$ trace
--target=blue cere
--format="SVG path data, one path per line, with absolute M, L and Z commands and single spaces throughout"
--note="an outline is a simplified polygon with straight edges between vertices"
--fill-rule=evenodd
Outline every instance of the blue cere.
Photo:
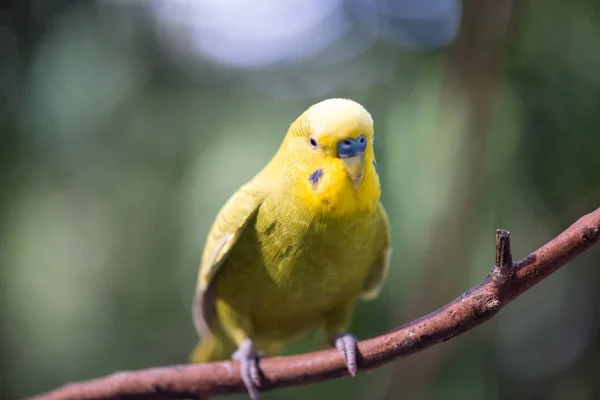
M 338 157 L 343 158 L 353 157 L 360 153 L 364 153 L 367 145 L 367 140 L 365 136 L 360 136 L 358 139 L 348 138 L 342 140 L 338 142 L 337 147 L 337 151 Z

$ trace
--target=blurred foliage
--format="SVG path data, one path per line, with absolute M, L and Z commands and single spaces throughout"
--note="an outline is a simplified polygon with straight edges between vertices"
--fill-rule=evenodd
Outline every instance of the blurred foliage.
M 391 218 L 394 250 L 390 277 L 380 298 L 358 307 L 352 331 L 364 339 L 439 307 L 485 277 L 494 262 L 494 228 L 512 230 L 514 258 L 520 258 L 553 237 L 580 216 L 600 206 L 600 112 L 600 14 L 593 0 L 529 2 L 481 1 L 397 2 L 393 8 L 383 1 L 351 0 L 282 4 L 261 0 L 249 15 L 242 2 L 30 1 L 3 2 L 0 6 L 0 347 L 0 399 L 20 398 L 70 382 L 124 370 L 184 362 L 197 338 L 191 323 L 190 308 L 203 240 L 218 209 L 234 190 L 260 169 L 276 150 L 289 123 L 308 106 L 327 97 L 348 97 L 363 103 L 376 119 L 376 150 L 383 187 L 383 199 Z M 487 324 L 460 337 L 359 377 L 266 393 L 266 399 L 336 398 L 437 399 L 591 399 L 599 396 L 600 341 L 599 250 L 592 250 L 530 291 Z M 289 347 L 288 353 L 309 351 L 318 345 L 312 336 Z

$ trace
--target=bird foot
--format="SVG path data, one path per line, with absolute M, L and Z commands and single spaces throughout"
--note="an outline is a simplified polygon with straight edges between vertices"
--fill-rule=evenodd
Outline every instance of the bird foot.
M 351 376 L 355 377 L 357 370 L 357 362 L 356 358 L 357 354 L 357 344 L 358 340 L 355 336 L 351 334 L 346 332 L 339 335 L 335 336 L 332 340 L 336 348 L 337 348 L 344 359 L 349 372 Z
M 255 400 L 259 400 L 260 396 L 259 388 L 261 384 L 260 371 L 258 365 L 258 359 L 265 356 L 263 352 L 258 352 L 254 350 L 252 340 L 250 339 L 245 339 L 239 346 L 237 350 L 232 354 L 232 359 L 240 362 L 240 374 L 251 399 Z

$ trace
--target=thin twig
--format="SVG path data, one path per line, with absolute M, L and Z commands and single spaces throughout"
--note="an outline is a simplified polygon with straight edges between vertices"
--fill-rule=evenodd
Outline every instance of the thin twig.
M 400 357 L 415 353 L 467 331 L 487 321 L 505 305 L 589 248 L 600 240 L 600 207 L 589 214 L 585 215 L 558 236 L 522 260 L 513 263 L 510 251 L 509 231 L 497 230 L 497 245 L 496 264 L 487 278 L 483 282 L 436 311 L 380 336 L 359 342 L 359 372 L 375 368 Z M 37 400 L 142 399 L 166 399 L 207 398 L 213 396 L 246 391 L 239 374 L 238 362 L 227 361 L 196 365 L 181 365 L 118 373 L 89 381 L 70 384 L 48 393 L 30 398 Z M 262 359 L 260 363 L 264 376 L 262 390 L 299 385 L 339 378 L 348 374 L 344 361 L 337 350 L 332 349 L 306 354 Z

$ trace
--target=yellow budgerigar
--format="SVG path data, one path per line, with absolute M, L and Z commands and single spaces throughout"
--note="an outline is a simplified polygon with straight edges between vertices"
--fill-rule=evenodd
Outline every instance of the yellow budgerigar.
M 356 374 L 356 338 L 347 332 L 357 300 L 377 297 L 387 273 L 390 251 L 390 239 L 386 212 L 380 202 L 380 186 L 373 149 L 374 130 L 372 117 L 359 103 L 345 99 L 329 99 L 311 106 L 290 127 L 278 151 L 264 169 L 234 194 L 219 212 L 207 238 L 201 262 L 193 308 L 194 323 L 202 339 L 191 356 L 192 362 L 216 361 L 232 357 L 240 361 L 242 377 L 251 397 L 257 400 L 260 386 L 257 358 L 263 354 L 276 355 L 287 342 L 304 333 L 323 327 L 327 338 L 341 353 L 351 374 Z

